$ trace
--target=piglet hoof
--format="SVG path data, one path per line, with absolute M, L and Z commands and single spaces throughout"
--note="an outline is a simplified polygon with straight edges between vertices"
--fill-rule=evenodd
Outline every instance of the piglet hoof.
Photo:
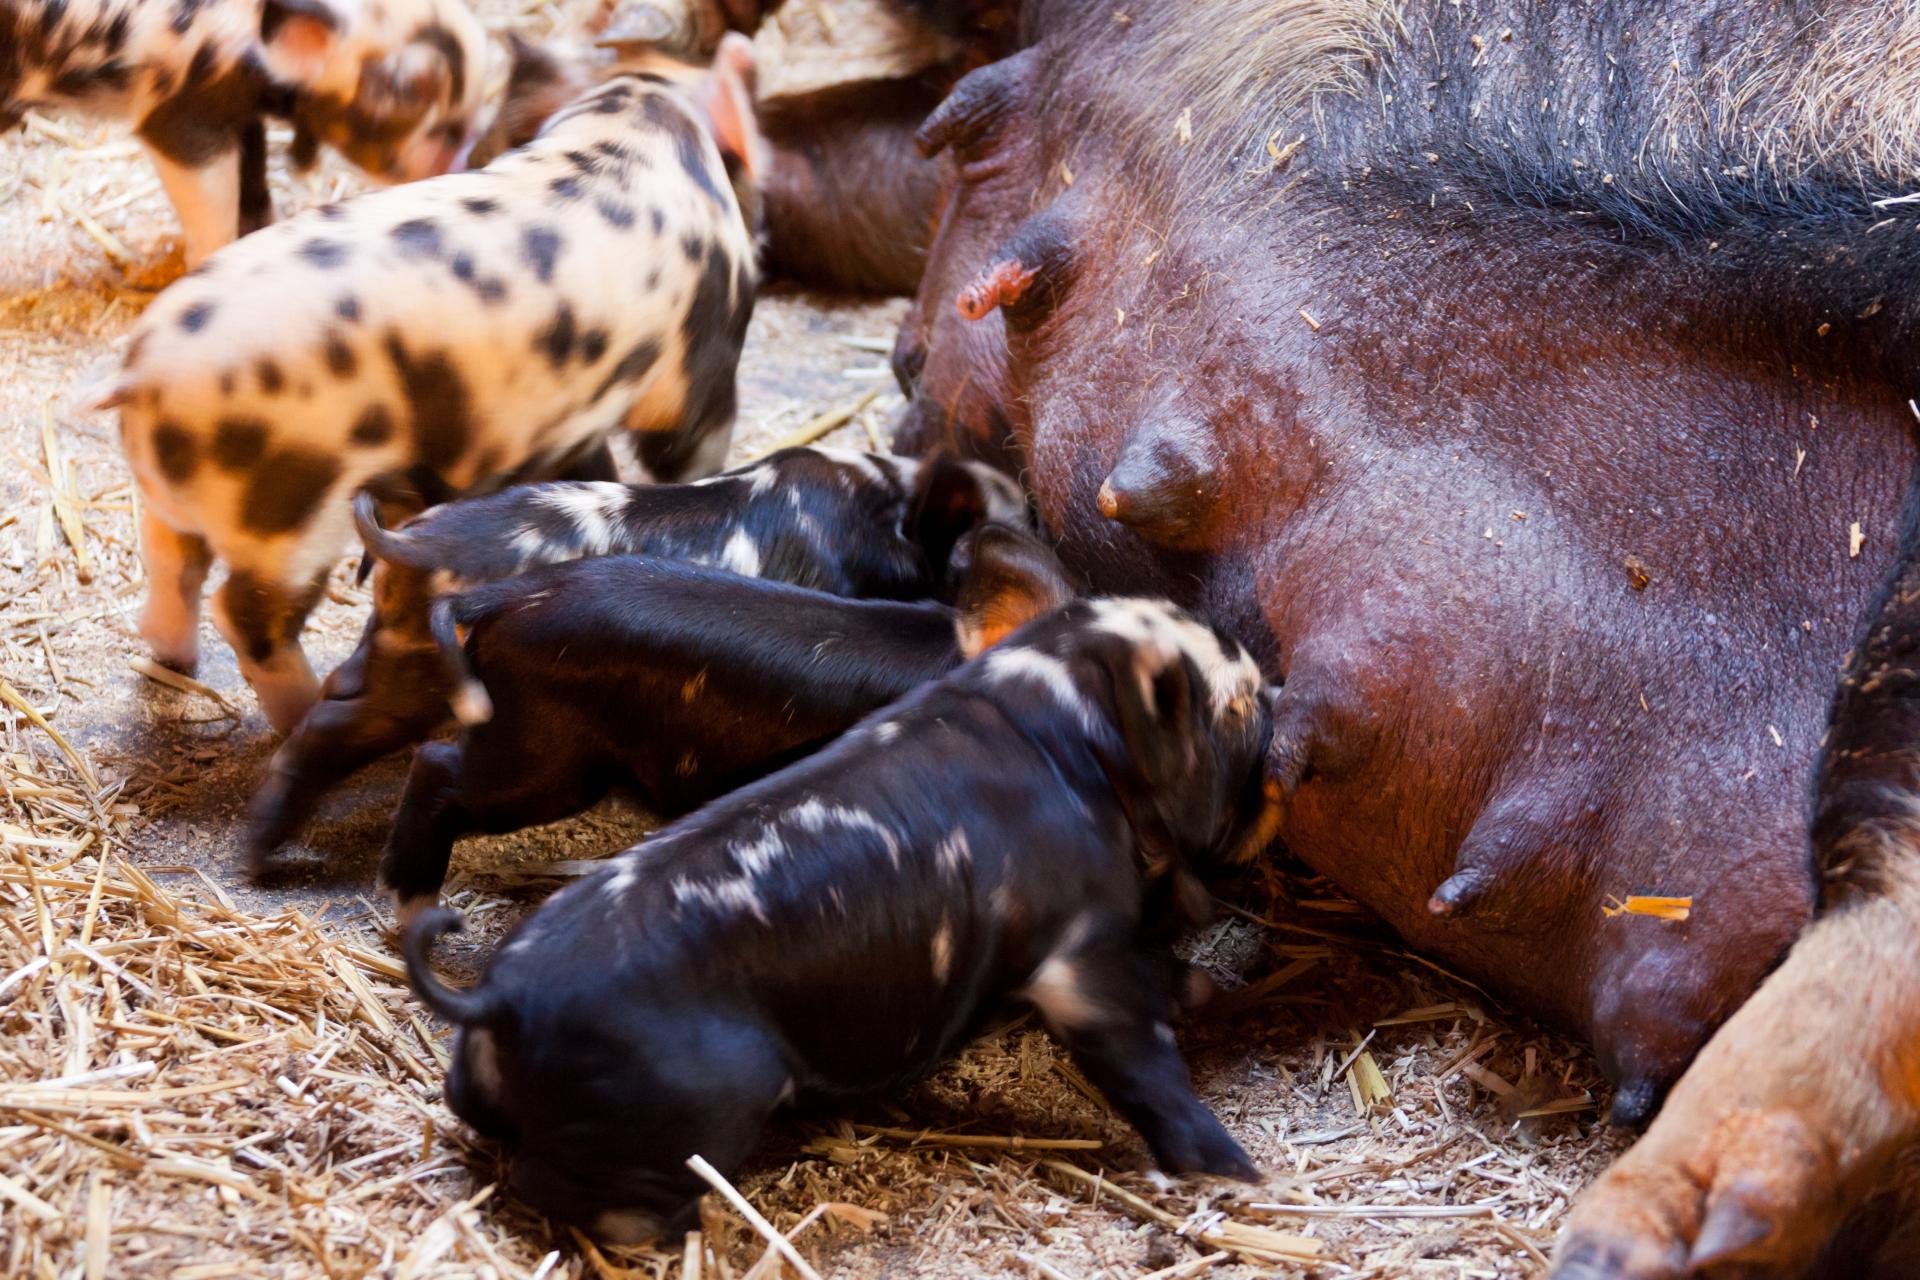
M 273 730 L 283 736 L 290 735 L 317 700 L 317 684 L 310 679 L 305 681 L 291 680 L 260 683 L 255 690 L 262 709 Z
M 1250 1183 L 1260 1181 L 1260 1174 L 1240 1146 L 1210 1112 L 1196 1106 L 1194 1114 L 1170 1127 L 1156 1145 L 1156 1161 L 1167 1172 L 1182 1175 L 1211 1175 Z
M 1801 1116 L 1785 1110 L 1734 1110 L 1710 1130 L 1657 1145 L 1644 1142 L 1620 1160 L 1580 1200 L 1570 1215 L 1553 1276 L 1558 1280 L 1674 1280 L 1696 1276 L 1789 1277 L 1800 1273 L 1830 1234 L 1840 1214 L 1839 1173 L 1829 1144 L 1820 1140 Z
M 292 779 L 276 768 L 270 768 L 267 777 L 249 803 L 246 812 L 245 853 L 251 873 L 258 877 L 264 872 L 273 853 L 296 836 L 302 823 L 291 807 Z
M 152 616 L 153 610 L 149 608 L 147 617 L 143 620 L 140 631 L 142 639 L 146 642 L 155 662 L 182 674 L 192 674 L 197 667 L 199 646 L 197 630 L 191 627 L 184 628 L 156 621 Z

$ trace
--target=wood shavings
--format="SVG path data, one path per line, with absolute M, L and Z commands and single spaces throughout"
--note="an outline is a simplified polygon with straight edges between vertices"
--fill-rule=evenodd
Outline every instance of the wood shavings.
M 92 582 L 93 566 L 88 551 L 85 524 L 75 505 L 70 491 L 71 476 L 56 442 L 51 404 L 43 404 L 42 445 L 54 512 L 69 545 L 74 553 L 77 576 L 82 583 Z
M 1273 169 L 1277 171 L 1285 168 L 1296 155 L 1305 147 L 1306 135 L 1302 134 L 1283 146 L 1276 145 L 1280 131 L 1276 131 L 1265 141 L 1265 148 L 1269 155 Z
M 1205 1225 L 1192 1225 L 1147 1200 L 1098 1176 L 1061 1161 L 1043 1160 L 1042 1166 L 1093 1195 L 1095 1200 L 1109 1196 L 1140 1220 L 1156 1223 L 1209 1248 L 1224 1250 L 1253 1262 L 1270 1264 L 1316 1260 L 1322 1255 L 1323 1243 L 1310 1237 L 1275 1232 L 1241 1223 L 1221 1215 L 1210 1216 Z
M 1361 1046 L 1356 1052 L 1346 1070 L 1346 1077 L 1356 1111 L 1362 1118 L 1378 1107 L 1391 1105 L 1392 1092 L 1371 1053 Z
M 142 654 L 130 660 L 128 664 L 133 671 L 147 679 L 182 692 L 199 695 L 216 703 L 229 718 L 239 720 L 241 713 L 223 694 L 198 680 L 167 668 Z
M 853 1126 L 855 1132 L 910 1142 L 919 1145 L 935 1145 L 962 1148 L 1015 1151 L 1030 1150 L 1098 1150 L 1107 1144 L 1097 1139 L 1030 1138 L 1019 1135 L 974 1135 L 946 1133 L 857 1124 Z
M 775 1229 L 732 1184 L 702 1157 L 696 1154 L 687 1160 L 687 1166 L 731 1204 L 805 1280 L 820 1280 L 818 1273 L 798 1252 L 787 1238 Z

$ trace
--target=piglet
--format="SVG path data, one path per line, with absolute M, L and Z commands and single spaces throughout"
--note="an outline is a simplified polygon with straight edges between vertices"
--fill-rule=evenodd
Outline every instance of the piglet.
M 678 816 L 821 746 L 866 715 L 983 651 L 1018 626 L 1066 603 L 1073 591 L 1053 551 L 1029 533 L 991 523 L 969 534 L 959 555 L 969 566 L 953 607 L 931 601 L 860 600 L 648 557 L 618 556 L 560 564 L 442 599 L 434 606 L 433 624 L 470 724 L 457 743 L 426 743 L 416 751 L 380 872 L 405 922 L 436 901 L 455 839 L 470 832 L 505 833 L 579 813 L 619 784 L 661 817 Z
M 270 221 L 263 114 L 290 114 L 304 137 L 333 145 L 351 161 L 382 181 L 407 181 L 443 173 L 484 128 L 483 93 L 490 47 L 483 26 L 461 0 L 173 0 L 0 0 L 0 131 L 17 122 L 28 107 L 61 108 L 132 121 L 182 222 L 186 263 L 191 269 L 227 242 Z
M 753 239 L 729 175 L 729 157 L 749 188 L 757 145 L 749 102 L 750 50 L 735 39 L 690 91 L 639 77 L 617 77 L 556 114 L 536 141 L 476 173 L 449 175 L 321 207 L 230 246 L 157 299 L 138 324 L 112 403 L 122 406 L 122 440 L 143 497 L 142 549 L 149 591 L 141 629 L 160 661 L 185 670 L 196 662 L 200 589 L 215 556 L 228 564 L 215 615 L 274 728 L 289 730 L 315 699 L 317 684 L 298 641 L 302 627 L 351 531 L 350 498 L 363 487 L 452 494 L 586 464 L 610 474 L 604 440 L 615 426 L 633 431 L 642 460 L 658 479 L 696 478 L 717 471 L 731 438 L 737 360 L 754 297 Z
M 850 597 L 917 598 L 941 592 L 951 545 L 979 520 L 1027 524 L 1024 496 L 1012 480 L 979 464 L 907 458 L 815 447 L 783 450 L 717 477 L 686 485 L 559 481 L 514 487 L 432 508 L 399 530 L 382 527 L 374 494 L 356 496 L 355 519 L 373 565 L 375 605 L 359 647 L 324 683 L 321 699 L 283 743 L 249 809 L 248 846 L 255 874 L 270 871 L 269 856 L 307 822 L 326 791 L 373 759 L 424 740 L 448 718 L 450 685 L 429 629 L 429 608 L 435 596 L 570 559 L 611 554 L 646 554 L 712 566 Z
M 557 894 L 515 928 L 472 990 L 449 990 L 429 969 L 431 941 L 460 920 L 442 909 L 419 916 L 404 935 L 409 977 L 420 998 L 459 1028 L 446 1094 L 457 1115 L 513 1148 L 511 1186 L 537 1209 L 625 1241 L 684 1223 L 704 1186 L 685 1166 L 695 1153 L 729 1174 L 751 1153 L 770 1114 L 788 1101 L 835 1100 L 895 1087 L 958 1047 L 1005 996 L 1033 1003 L 1088 1076 L 1138 1129 L 1167 1170 L 1251 1177 L 1246 1155 L 1194 1095 L 1171 1030 L 1171 969 L 1145 942 L 1144 870 L 1169 858 L 1198 861 L 1233 849 L 1265 809 L 1260 773 L 1270 730 L 1270 697 L 1251 658 L 1236 644 L 1162 601 L 1080 601 L 1028 625 L 962 668 L 865 721 L 823 751 L 684 818 Z

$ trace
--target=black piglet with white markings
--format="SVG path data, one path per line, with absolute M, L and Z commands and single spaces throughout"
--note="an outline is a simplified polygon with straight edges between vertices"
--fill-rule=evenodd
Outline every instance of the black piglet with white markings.
M 429 743 L 417 749 L 380 873 L 406 920 L 433 903 L 445 876 L 454 839 L 470 832 L 504 833 L 580 812 L 620 785 L 658 815 L 676 817 L 823 745 L 865 716 L 983 651 L 1016 627 L 1066 603 L 1073 591 L 1054 553 L 1031 533 L 990 523 L 969 534 L 955 556 L 966 564 L 955 607 L 932 601 L 860 600 L 650 557 L 614 556 L 561 564 L 444 598 L 435 605 L 435 628 L 467 706 L 486 709 L 455 743 Z
M 1164 602 L 1111 600 L 1069 604 L 856 728 L 823 751 L 677 822 L 551 899 L 513 930 L 472 990 L 450 991 L 430 972 L 429 947 L 459 917 L 440 910 L 418 917 L 405 936 L 409 975 L 421 998 L 460 1028 L 447 1090 L 456 1113 L 513 1150 L 511 1186 L 534 1207 L 622 1240 L 684 1223 L 704 1186 L 685 1166 L 696 1152 L 728 1174 L 751 1153 L 770 1114 L 790 1100 L 831 1100 L 887 1089 L 939 1062 L 1009 995 L 1031 1001 L 1106 1097 L 1138 1127 L 1165 1169 L 1252 1176 L 1242 1150 L 1196 1098 L 1170 1028 L 1172 967 L 1152 949 L 1145 905 L 1150 870 L 1227 853 L 1263 821 L 1262 764 L 1271 728 L 1269 692 L 1243 649 Z
M 360 644 L 323 684 L 321 699 L 283 744 L 249 810 L 249 848 L 256 872 L 268 871 L 268 856 L 305 824 L 328 789 L 372 760 L 425 739 L 448 718 L 449 683 L 427 621 L 434 597 L 547 565 L 596 556 L 638 554 L 669 558 L 852 597 L 919 598 L 941 591 L 953 542 L 980 521 L 1027 525 L 1028 512 L 1017 484 L 980 464 L 907 458 L 815 447 L 787 449 L 703 482 L 630 486 L 609 481 L 563 481 L 519 486 L 434 507 L 399 530 L 382 528 L 371 493 L 356 498 L 356 520 L 374 567 L 374 609 Z

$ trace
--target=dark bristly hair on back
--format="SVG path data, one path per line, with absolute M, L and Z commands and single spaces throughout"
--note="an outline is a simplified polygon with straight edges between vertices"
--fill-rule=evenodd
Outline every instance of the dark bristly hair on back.
M 1121 147 L 1115 170 L 1155 176 L 1131 182 L 1147 217 L 1173 234 L 1199 210 L 1232 210 L 1234 223 L 1253 222 L 1275 199 L 1332 199 L 1385 212 L 1410 209 L 1511 240 L 1529 234 L 1510 219 L 1545 212 L 1571 245 L 1581 236 L 1739 286 L 1724 291 L 1752 300 L 1754 325 L 1776 329 L 1858 318 L 1850 360 L 1905 365 L 1920 305 L 1920 204 L 1899 201 L 1920 188 L 1920 10 L 1868 0 L 1800 0 L 1728 13 L 1686 0 L 1504 0 L 1468 8 L 1443 0 L 1181 0 L 1130 8 L 1128 23 L 1083 0 L 1038 0 L 1027 17 L 1032 38 L 1074 57 L 1044 57 L 1023 92 L 1023 126 L 1051 133 L 1047 153 L 1070 157 L 1079 144 Z M 1084 68 L 1125 65 L 1127 87 L 1088 93 Z

